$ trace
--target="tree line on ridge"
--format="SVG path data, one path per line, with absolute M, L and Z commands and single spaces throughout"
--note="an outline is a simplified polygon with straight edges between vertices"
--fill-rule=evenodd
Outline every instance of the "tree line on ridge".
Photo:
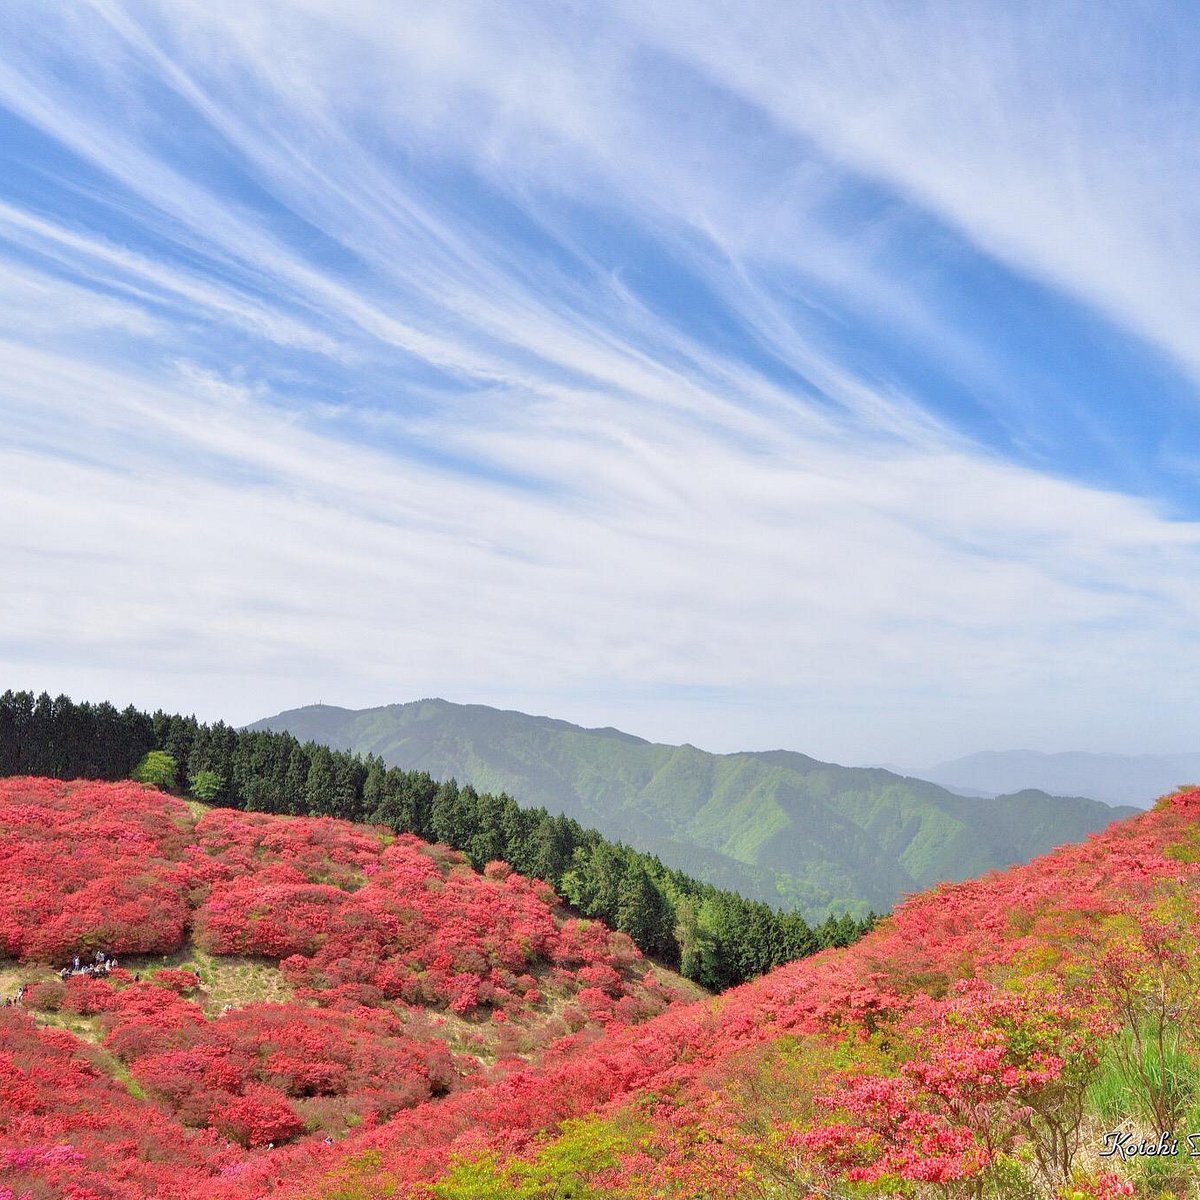
M 477 869 L 501 859 L 523 875 L 544 879 L 575 909 L 629 935 L 642 951 L 709 989 L 720 990 L 822 949 L 850 944 L 870 928 L 875 918 L 831 917 L 814 929 L 801 917 L 702 882 L 664 865 L 657 857 L 608 840 L 570 818 L 539 808 L 523 808 L 508 794 L 482 793 L 451 780 L 435 781 L 428 773 L 389 767 L 376 755 L 363 757 L 295 739 L 288 733 L 240 730 L 221 722 L 203 723 L 192 717 L 91 703 L 9 690 L 0 695 L 0 774 L 116 780 L 132 776 L 215 805 L 284 815 L 325 816 L 381 825 L 459 849 Z

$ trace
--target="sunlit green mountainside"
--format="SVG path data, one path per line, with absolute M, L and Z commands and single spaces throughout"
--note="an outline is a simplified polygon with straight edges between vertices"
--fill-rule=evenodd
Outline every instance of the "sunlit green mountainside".
M 1030 790 L 985 801 L 958 796 L 937 785 L 874 768 L 847 768 L 789 751 L 713 754 L 693 747 L 656 744 L 611 728 L 587 729 L 554 719 L 434 699 L 357 711 L 318 704 L 286 712 L 250 727 L 289 732 L 300 739 L 382 756 L 388 763 L 492 791 L 506 791 L 523 804 L 563 812 L 695 875 L 748 896 L 799 909 L 811 920 L 835 911 L 887 910 L 902 894 L 1026 860 L 1136 811 Z

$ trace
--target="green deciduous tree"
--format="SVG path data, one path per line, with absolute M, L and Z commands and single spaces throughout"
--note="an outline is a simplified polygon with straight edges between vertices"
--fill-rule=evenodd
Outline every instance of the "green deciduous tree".
M 213 803 L 219 798 L 224 787 L 224 780 L 217 772 L 210 770 L 203 770 L 188 776 L 189 793 L 196 799 L 208 803 Z
M 176 787 L 177 767 L 176 761 L 170 754 L 160 750 L 152 750 L 145 755 L 131 774 L 134 780 L 172 792 Z

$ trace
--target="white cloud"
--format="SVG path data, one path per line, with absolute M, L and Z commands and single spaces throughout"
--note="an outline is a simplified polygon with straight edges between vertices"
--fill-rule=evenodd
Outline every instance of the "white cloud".
M 626 16 L 656 42 L 840 160 L 890 183 L 961 229 L 988 251 L 1071 291 L 1200 373 L 1200 246 L 1194 234 L 1200 219 L 1200 151 L 1193 133 L 1200 104 L 1200 76 L 1195 67 L 1193 14 L 1074 4 L 895 5 L 864 0 L 835 5 L 794 5 L 759 0 L 749 3 L 623 5 Z
M 10 452 L 0 466 L 9 504 L 23 516 L 5 535 L 4 558 L 20 587 L 8 595 L 9 662 L 30 638 L 49 677 L 82 679 L 95 669 L 142 672 L 137 695 L 184 705 L 191 685 L 236 718 L 322 690 L 343 699 L 379 699 L 451 690 L 467 696 L 540 695 L 598 721 L 605 714 L 572 697 L 596 689 L 697 688 L 791 698 L 791 723 L 821 695 L 915 706 L 924 722 L 950 697 L 985 707 L 1019 704 L 1035 720 L 1083 688 L 1144 700 L 1162 681 L 1153 664 L 1170 655 L 1173 673 L 1199 667 L 1178 644 L 1200 614 L 1186 579 L 1194 577 L 1200 530 L 1164 524 L 1142 505 L 964 456 L 929 457 L 908 451 L 869 457 L 853 446 L 782 443 L 773 459 L 756 462 L 720 438 L 676 427 L 644 430 L 629 449 L 566 433 L 541 446 L 527 429 L 527 448 L 573 462 L 578 503 L 565 505 L 552 495 L 514 492 L 312 436 L 248 395 L 215 396 L 204 380 L 182 379 L 169 389 L 4 346 L 0 406 L 10 420 L 31 388 L 43 399 L 26 432 L 53 442 L 60 458 Z M 779 714 L 735 716 L 721 742 L 786 740 Z M 841 754 L 864 735 L 846 729 L 824 735 Z M 912 718 L 875 715 L 889 732 Z M 682 714 L 653 722 L 682 732 Z
M 690 24 L 664 5 L 638 20 L 560 28 L 551 10 L 481 7 L 210 3 L 94 6 L 110 23 L 76 27 L 104 71 L 70 82 L 61 29 L 20 27 L 29 55 L 0 69 L 2 101 L 108 175 L 71 213 L 0 204 L 0 230 L 11 269 L 0 275 L 0 502 L 6 584 L 0 593 L 0 657 L 11 682 L 248 719 L 313 698 L 360 704 L 434 693 L 524 707 L 721 747 L 781 744 L 832 757 L 934 759 L 988 744 L 1174 749 L 1191 733 L 1196 707 L 1181 697 L 1166 716 L 1154 706 L 1200 663 L 1194 640 L 1200 525 L 1168 520 L 1149 503 L 1037 474 L 975 448 L 902 391 L 832 351 L 764 278 L 815 279 L 981 374 L 976 345 L 933 319 L 918 290 L 878 269 L 862 239 L 837 239 L 826 218 L 838 158 L 891 180 L 990 249 L 1063 283 L 1187 359 L 1184 325 L 1164 319 L 1155 289 L 1178 283 L 1190 312 L 1189 249 L 1126 217 L 1152 194 L 1096 196 L 1116 148 L 1068 168 L 1037 153 L 1033 106 L 956 20 L 935 40 L 928 85 L 919 85 L 920 22 L 893 45 L 863 7 L 851 19 L 790 7 L 797 35 L 714 8 Z M 571 208 L 585 199 L 660 240 L 805 384 L 790 388 L 639 299 L 572 228 Z M 404 169 L 431 157 L 484 173 L 544 247 L 529 253 L 489 215 Z M 265 195 L 204 173 L 163 139 L 150 81 Z M 672 108 L 664 53 L 743 95 L 755 111 Z M 321 358 L 369 395 L 349 404 L 322 375 Z M 1086 262 L 1086 241 L 1127 257 L 1129 274 Z M 300 402 L 282 384 L 290 370 L 302 383 L 324 403 Z M 1072 131 L 1071 153 L 1095 150 L 1090 129 Z M 972 124 L 994 101 L 1004 128 Z

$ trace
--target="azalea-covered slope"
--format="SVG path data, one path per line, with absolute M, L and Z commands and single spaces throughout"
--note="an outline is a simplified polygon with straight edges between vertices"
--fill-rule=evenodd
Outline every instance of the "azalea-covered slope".
M 551 1199 L 697 1200 L 836 1198 L 1106 1200 L 1121 1195 L 1197 1197 L 1188 1133 L 1200 1131 L 1200 789 L 1180 792 L 1133 820 L 1020 868 L 917 896 L 858 944 L 787 966 L 712 1000 L 670 1005 L 649 1021 L 628 1024 L 663 1001 L 623 942 L 562 917 L 533 882 L 468 874 L 452 855 L 361 827 L 212 812 L 195 821 L 183 805 L 139 788 L 107 787 L 104 799 L 130 816 L 127 830 L 88 798 L 92 787 L 26 782 L 7 785 L 6 844 L 24 845 L 53 830 L 54 850 L 2 868 L 0 933 L 10 952 L 23 950 L 32 920 L 55 947 L 147 947 L 147 937 L 194 937 L 190 952 L 237 951 L 238 958 L 202 957 L 201 981 L 176 967 L 149 978 L 42 980 L 19 1009 L 0 1012 L 0 1165 L 13 1196 L 105 1200 L 185 1196 L 193 1200 Z M 159 933 L 131 908 L 129 929 L 88 900 L 104 863 L 113 873 L 177 878 L 188 890 L 182 935 L 168 907 Z M 223 962 L 253 961 L 264 951 L 279 958 L 289 1002 L 223 1010 L 215 977 Z M 435 935 L 435 950 L 404 935 L 432 918 L 429 895 L 454 895 L 459 932 Z M 530 987 L 506 961 L 513 921 L 527 928 Z M 471 898 L 493 894 L 508 915 L 496 923 L 471 912 Z M 554 931 L 536 921 L 529 897 L 552 912 Z M 1176 1153 L 1131 1154 L 1145 1142 Z M 140 847 L 123 858 L 122 835 Z
M 796 912 L 782 912 L 666 867 L 654 856 L 612 842 L 572 820 L 520 804 L 509 795 L 482 793 L 449 779 L 438 782 L 423 772 L 386 768 L 383 762 L 297 741 L 288 734 L 236 730 L 220 722 L 205 725 L 192 717 L 71 701 L 68 697 L 7 691 L 0 695 L 0 775 L 119 780 L 133 778 L 200 801 L 250 812 L 326 817 L 379 825 L 460 850 L 477 870 L 502 859 L 519 873 L 549 882 L 578 912 L 628 934 L 644 953 L 716 991 L 823 948 L 848 945 L 870 926 L 872 917 L 831 916 L 814 929 Z
M 499 861 L 475 873 L 457 852 L 348 822 L 204 810 L 142 785 L 24 779 L 0 779 L 0 989 L 9 1000 L 20 987 L 21 1001 L 0 1011 L 0 1196 L 119 1200 L 156 1196 L 203 1196 L 291 1143 L 336 1144 L 350 1129 L 380 1126 L 404 1110 L 441 1104 L 440 1097 L 484 1087 L 504 1062 L 521 1063 L 578 1031 L 642 1020 L 699 993 L 648 964 L 626 936 L 568 916 L 546 884 L 519 876 Z
M 675 1009 L 635 1029 L 611 1029 L 585 1049 L 569 1047 L 491 1087 L 412 1111 L 334 1147 L 289 1149 L 274 1163 L 288 1197 L 586 1197 L 668 1198 L 799 1197 L 1030 1197 L 1096 1200 L 1123 1195 L 1196 1196 L 1197 1177 L 1186 1134 L 1200 1130 L 1200 913 L 1200 789 L 1168 797 L 1150 813 L 1030 864 L 973 882 L 944 886 L 912 900 L 858 944 L 785 967 L 709 1002 Z M 1159 1144 L 1164 1130 L 1176 1154 L 1130 1155 L 1143 1140 Z M 244 1186 L 265 1187 L 264 1176 L 249 1174 Z

